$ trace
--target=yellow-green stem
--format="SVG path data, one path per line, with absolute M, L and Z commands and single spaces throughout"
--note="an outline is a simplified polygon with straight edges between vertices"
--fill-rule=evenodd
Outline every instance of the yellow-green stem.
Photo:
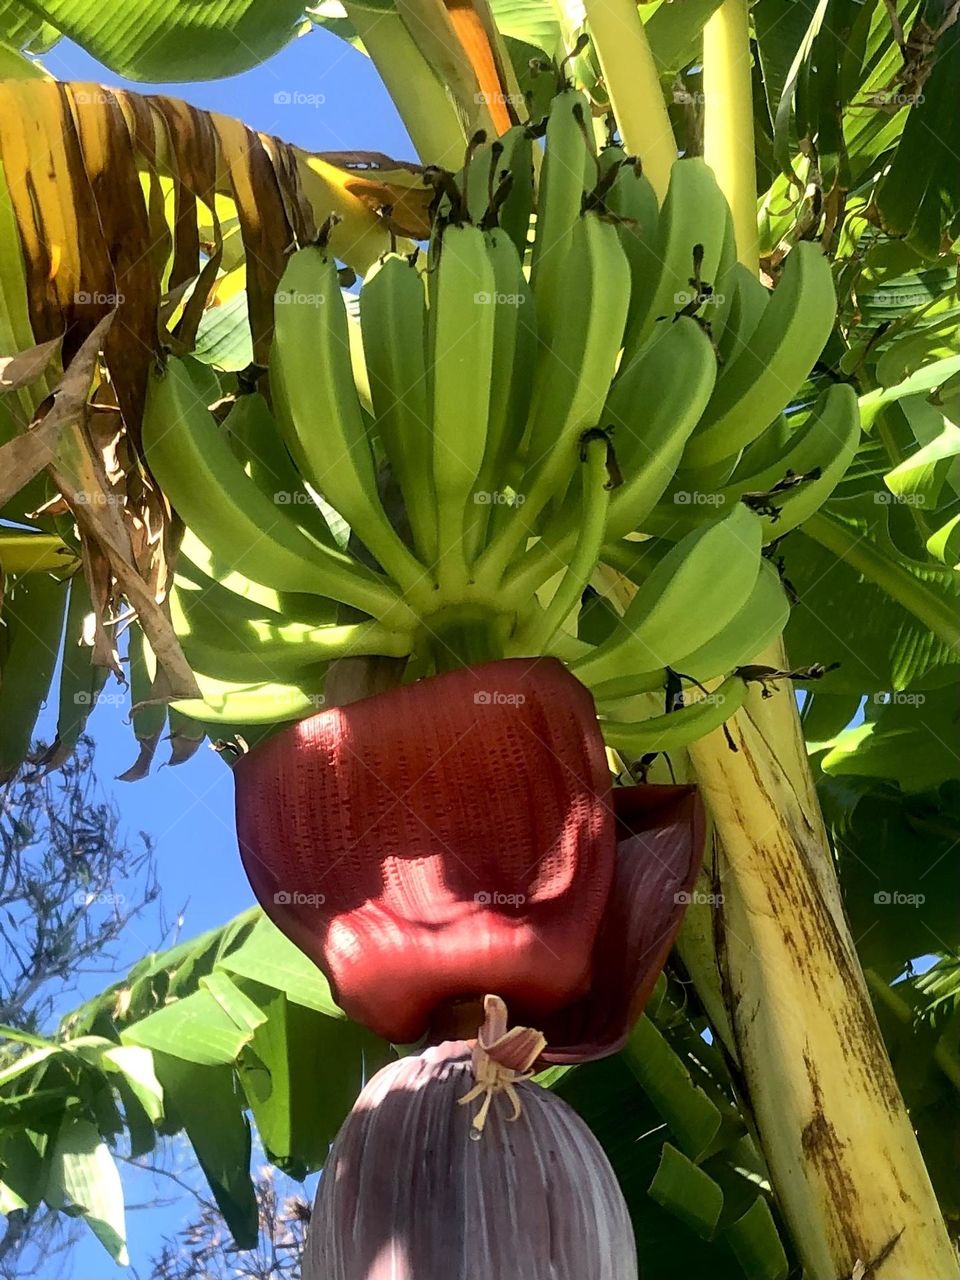
M 724 0 L 704 27 L 703 89 L 705 106 L 704 121 L 704 158 L 713 170 L 731 209 L 740 263 L 756 274 L 758 268 L 757 192 L 756 187 L 748 0 Z
M 658 71 L 635 0 L 584 0 L 587 26 L 599 59 L 605 83 L 623 142 L 628 152 L 639 157 L 645 174 L 652 184 L 661 203 L 665 196 L 672 166 L 677 157 L 677 146 L 661 89 Z
M 466 140 L 466 134 L 453 103 L 440 79 L 418 48 L 399 14 L 392 10 L 372 10 L 346 0 L 345 6 L 347 14 L 383 81 L 409 133 L 421 161 L 425 164 L 434 164 L 456 170 L 462 164 Z

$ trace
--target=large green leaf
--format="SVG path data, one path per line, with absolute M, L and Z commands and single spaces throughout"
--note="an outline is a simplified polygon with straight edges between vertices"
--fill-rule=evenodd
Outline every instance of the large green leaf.
M 887 474 L 885 482 L 890 491 L 902 499 L 915 500 L 917 505 L 934 510 L 939 505 L 944 484 L 951 475 L 957 476 L 957 460 L 960 455 L 960 428 L 941 419 L 941 429 L 936 436 Z
M 123 1042 L 175 1055 L 182 1060 L 200 1065 L 232 1064 L 242 1048 L 252 1037 L 253 1029 L 238 1022 L 209 991 L 201 990 L 173 1002 L 123 1030 Z
M 150 1151 L 157 1135 L 186 1131 L 237 1244 L 247 1248 L 256 1236 L 256 1206 L 249 1174 L 251 1112 L 266 1150 L 277 1164 L 299 1177 L 321 1166 L 331 1141 L 366 1080 L 394 1055 L 390 1045 L 348 1020 L 333 1001 L 325 977 L 256 909 L 165 952 L 147 956 L 119 983 L 62 1021 L 59 1042 L 10 1030 L 10 1035 L 25 1046 L 21 1056 L 0 1071 L 0 1205 L 29 1209 L 43 1194 L 45 1140 L 75 1118 L 94 1121 L 100 1135 L 119 1135 L 125 1127 L 133 1154 Z
M 241 1053 L 237 1068 L 262 1142 L 271 1161 L 295 1177 L 303 1178 L 307 1171 L 321 1166 L 331 1143 L 367 1078 L 394 1056 L 389 1046 L 360 1026 L 326 1017 L 288 997 L 286 993 L 251 982 L 244 986 L 268 1017 L 256 1030 L 248 1050 Z
M 116 73 L 134 80 L 166 82 L 214 79 L 244 71 L 273 55 L 295 35 L 304 7 L 301 0 L 221 0 L 213 4 L 203 0 L 112 0 L 106 8 L 101 0 L 25 0 L 21 7 L 47 22 L 72 39 Z
M 684 4 L 662 3 L 645 22 L 645 31 L 652 52 L 661 74 L 675 73 L 689 62 L 697 60 L 700 50 L 700 38 L 704 25 L 720 4 L 720 0 L 685 0 Z
M 196 347 L 193 353 L 198 360 L 228 372 L 235 372 L 244 369 L 254 361 L 254 355 L 249 326 L 247 295 L 241 290 L 221 305 L 208 308 L 204 313 L 198 330 Z
M 255 927 L 241 945 L 221 958 L 220 967 L 234 974 L 274 988 L 285 993 L 290 1000 L 334 1018 L 345 1018 L 334 1001 L 326 977 L 296 946 L 285 937 L 267 917 L 261 915 Z
M 624 1192 L 636 1235 L 640 1269 L 645 1280 L 674 1280 L 681 1275 L 708 1275 L 714 1280 L 786 1280 L 789 1264 L 758 1177 L 741 1143 L 701 1165 L 689 1160 L 669 1143 L 670 1132 L 620 1055 L 568 1071 L 554 1085 L 554 1090 L 580 1113 L 605 1149 Z M 762 1209 L 750 1211 L 760 1201 Z
M 541 51 L 549 58 L 563 59 L 564 51 L 561 26 L 557 18 L 557 7 L 539 0 L 491 0 L 491 7 L 499 30 L 504 36 Z
M 930 629 L 931 616 L 946 630 L 957 624 L 957 582 L 951 571 L 932 561 L 921 562 L 903 554 L 892 542 L 887 527 L 891 499 L 887 490 L 832 501 L 783 544 L 785 571 L 798 596 L 784 636 L 792 661 L 800 665 L 839 662 L 840 666 L 823 680 L 824 691 L 865 693 L 941 687 L 958 676 L 958 658 L 948 641 Z
M 41 52 L 51 47 L 59 37 L 58 31 L 31 12 L 29 7 L 20 0 L 0 0 L 0 41 L 16 50 L 27 49 L 32 52 Z
M 250 1176 L 251 1134 L 232 1066 L 201 1066 L 164 1053 L 157 1053 L 154 1058 L 172 1121 L 185 1129 L 216 1200 L 239 1249 L 251 1248 L 257 1242 L 258 1214 L 256 1198 Z
M 956 235 L 960 200 L 960 165 L 956 164 L 960 148 L 960 114 L 956 109 L 956 91 L 960 76 L 960 24 L 955 23 L 941 37 L 932 55 L 933 69 L 915 104 L 911 106 L 897 153 L 878 191 L 877 206 L 886 229 L 896 236 L 905 235 L 914 247 L 931 259 L 940 255 L 944 233 Z M 929 3 L 924 16 L 936 23 L 943 15 L 943 6 Z
M 888 986 L 879 975 L 867 970 L 868 984 L 902 1092 L 921 1143 L 925 1162 L 945 1216 L 954 1224 L 960 1217 L 960 1164 L 955 1156 L 960 1145 L 960 1108 L 957 1104 L 960 1087 L 960 965 L 954 955 L 941 957 L 929 971 Z
M 884 700 L 871 706 L 871 715 L 863 724 L 843 730 L 820 763 L 823 770 L 828 775 L 886 778 L 896 781 L 904 792 L 911 793 L 929 790 L 952 778 L 960 778 L 960 757 L 957 753 L 958 706 L 955 685 L 945 690 L 921 693 L 887 693 L 880 695 Z
M 753 17 L 770 116 L 774 121 L 788 83 L 790 70 L 816 9 L 815 0 L 758 0 L 753 7 Z
M 952 781 L 933 791 L 906 797 L 895 784 L 862 778 L 824 778 L 817 785 L 837 856 L 845 906 L 863 964 L 892 979 L 913 959 L 933 952 L 955 950 L 960 944 L 960 924 L 956 910 L 956 881 L 957 843 L 960 838 L 960 785 Z
M 50 1207 L 81 1212 L 94 1233 L 118 1264 L 127 1265 L 129 1261 L 125 1242 L 125 1216 L 122 1183 L 114 1159 L 96 1127 L 89 1120 L 66 1116 L 58 1132 L 51 1157 L 45 1198 Z

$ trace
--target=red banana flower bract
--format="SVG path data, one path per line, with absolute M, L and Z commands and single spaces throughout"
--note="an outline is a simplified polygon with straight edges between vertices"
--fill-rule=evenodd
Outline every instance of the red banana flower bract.
M 664 962 L 699 865 L 703 841 L 702 810 L 692 787 L 639 787 L 612 791 L 602 738 L 590 693 L 555 659 L 510 659 L 448 673 L 329 710 L 292 725 L 241 758 L 235 767 L 238 835 L 244 867 L 264 910 L 324 971 L 344 1012 L 389 1040 L 407 1044 L 424 1035 L 440 1009 L 496 991 L 517 1021 L 545 1030 L 548 1061 L 580 1061 L 614 1051 L 626 1035 Z

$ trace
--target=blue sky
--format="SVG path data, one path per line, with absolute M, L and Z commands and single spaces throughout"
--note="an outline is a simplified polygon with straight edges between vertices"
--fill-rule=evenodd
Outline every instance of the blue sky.
M 321 29 L 293 42 L 267 63 L 244 74 L 217 82 L 170 85 L 132 84 L 116 76 L 65 40 L 42 59 L 46 67 L 60 80 L 86 80 L 179 97 L 196 106 L 236 116 L 252 126 L 315 151 L 375 149 L 407 160 L 415 154 L 396 112 L 373 67 L 363 55 Z M 187 764 L 176 769 L 155 766 L 150 778 L 132 785 L 112 781 L 136 757 L 136 746 L 121 706 L 108 703 L 97 708 L 88 725 L 97 745 L 96 766 L 104 791 L 115 799 L 131 841 L 142 829 L 156 839 L 158 872 L 168 917 L 186 903 L 181 936 L 188 937 L 225 922 L 254 901 L 239 863 L 233 824 L 233 789 L 229 771 L 206 746 Z M 172 1234 L 191 1206 L 186 1198 L 170 1208 L 132 1211 L 128 1216 L 129 1249 L 136 1273 L 147 1275 L 150 1255 L 158 1251 L 164 1234 Z M 87 1234 L 59 1273 L 77 1280 L 103 1280 L 132 1273 L 114 1266 L 98 1242 Z M 121 958 L 126 967 L 158 942 L 159 922 L 150 912 L 126 936 Z M 130 1178 L 127 1200 L 141 1203 L 154 1197 L 150 1178 Z M 48 708 L 39 729 L 51 737 L 56 711 Z M 81 996 L 95 993 L 99 983 L 83 985 Z M 71 993 L 63 1009 L 74 1007 L 79 1000 Z M 171 1188 L 162 1184 L 161 1193 L 169 1196 Z

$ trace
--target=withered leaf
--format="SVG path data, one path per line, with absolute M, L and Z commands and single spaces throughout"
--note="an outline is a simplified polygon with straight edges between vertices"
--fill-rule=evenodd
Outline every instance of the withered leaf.
M 4 505 L 37 474 L 53 461 L 60 436 L 66 427 L 81 421 L 105 336 L 113 320 L 114 313 L 110 312 L 97 324 L 83 343 L 52 394 L 41 407 L 43 413 L 27 431 L 0 447 L 0 508 Z
M 11 356 L 0 357 L 0 391 L 13 391 L 31 384 L 41 377 L 59 350 L 62 338 L 58 337 Z

